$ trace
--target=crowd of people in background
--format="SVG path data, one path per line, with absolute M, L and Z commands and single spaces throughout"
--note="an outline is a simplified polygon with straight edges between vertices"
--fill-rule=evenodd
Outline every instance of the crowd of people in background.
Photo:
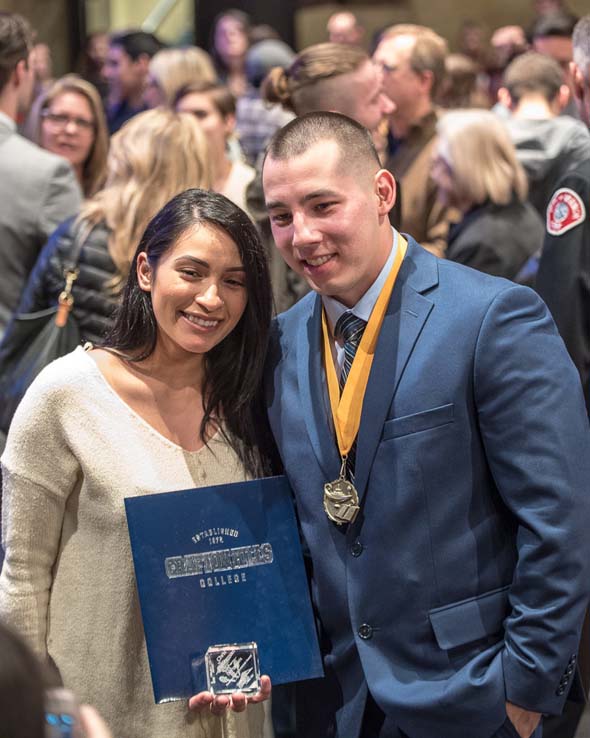
M 53 76 L 50 47 L 38 42 L 24 58 L 14 51 L 24 39 L 25 48 L 35 39 L 29 24 L 0 13 L 0 357 L 10 352 L 19 316 L 54 307 L 58 302 L 72 253 L 76 253 L 76 273 L 72 286 L 73 310 L 82 340 L 98 343 L 111 331 L 139 241 L 154 215 L 175 196 L 194 187 L 220 194 L 247 213 L 268 256 L 275 313 L 285 311 L 310 289 L 277 255 L 262 190 L 261 171 L 267 142 L 293 118 L 318 110 L 342 113 L 369 129 L 383 165 L 394 176 L 398 196 L 389 217 L 394 228 L 409 234 L 436 256 L 539 289 L 552 309 L 584 384 L 590 408 L 590 335 L 587 309 L 590 304 L 590 244 L 587 240 L 590 178 L 576 169 L 590 158 L 588 82 L 575 74 L 590 61 L 590 16 L 578 20 L 560 0 L 537 0 L 530 27 L 506 26 L 487 33 L 479 23 L 465 20 L 458 40 L 445 39 L 433 29 L 409 23 L 389 25 L 370 38 L 357 17 L 349 11 L 334 13 L 327 23 L 325 41 L 297 51 L 289 47 L 272 27 L 257 25 L 241 10 L 224 11 L 215 21 L 210 49 L 166 45 L 152 33 L 133 29 L 89 36 L 77 70 L 57 79 Z M 564 260 L 554 255 L 556 240 L 586 230 L 568 280 L 561 285 L 554 277 Z M 13 637 L 0 629 L 0 641 L 8 642 L 20 675 L 31 657 Z M 107 735 L 91 713 L 87 717 L 89 734 Z M 41 736 L 37 726 L 26 735 Z M 573 308 L 567 290 L 575 291 Z
M 107 155 L 110 137 L 137 115 L 156 106 L 193 114 L 205 134 L 212 188 L 230 198 L 252 215 L 272 252 L 256 167 L 271 135 L 296 115 L 320 109 L 340 111 L 365 125 L 373 134 L 384 165 L 395 175 L 399 194 L 391 221 L 438 255 L 532 284 L 543 239 L 542 221 L 555 185 L 567 170 L 590 152 L 590 135 L 573 102 L 571 70 L 573 28 L 577 19 L 559 1 L 535 3 L 536 16 L 528 28 L 508 26 L 494 30 L 488 41 L 480 23 L 464 21 L 454 54 L 449 52 L 449 41 L 423 25 L 399 24 L 382 29 L 370 41 L 360 21 L 348 10 L 332 14 L 326 28 L 327 41 L 294 53 L 269 26 L 254 26 L 247 14 L 236 10 L 223 12 L 214 23 L 210 50 L 190 46 L 167 47 L 154 35 L 140 30 L 94 34 L 88 40 L 77 73 L 53 79 L 50 48 L 37 43 L 31 56 L 32 88 L 16 113 L 21 132 L 36 145 L 69 161 L 79 188 L 41 234 L 30 235 L 24 249 L 6 243 L 2 257 L 14 265 L 3 301 L 0 331 L 4 331 L 23 294 L 32 293 L 24 287 L 43 242 L 59 222 L 77 213 L 77 197 L 92 198 L 108 181 Z M 448 155 L 450 129 L 459 125 L 462 149 L 474 151 L 473 167 L 501 166 L 496 157 L 506 157 L 514 185 L 499 203 L 485 186 L 475 199 L 458 197 L 460 164 Z M 457 248 L 457 238 L 482 210 L 491 207 L 526 215 L 528 239 L 524 251 L 517 230 L 508 227 L 502 240 L 478 226 L 467 262 L 464 247 Z M 278 311 L 288 308 L 306 289 L 282 267 L 277 269 L 272 283 Z M 496 118 L 451 116 L 441 124 L 447 110 L 491 109 Z M 497 249 L 510 256 L 511 268 L 499 268 L 503 257 Z M 531 255 L 538 255 L 519 277 L 520 271 Z M 489 150 L 489 163 L 482 161 Z

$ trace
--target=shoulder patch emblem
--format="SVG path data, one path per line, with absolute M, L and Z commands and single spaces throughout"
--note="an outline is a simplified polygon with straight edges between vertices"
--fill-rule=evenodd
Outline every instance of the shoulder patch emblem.
M 547 208 L 546 224 L 547 230 L 551 235 L 558 236 L 568 231 L 584 221 L 586 214 L 586 210 L 583 202 L 579 195 L 573 190 L 569 188 L 560 188 L 554 194 Z

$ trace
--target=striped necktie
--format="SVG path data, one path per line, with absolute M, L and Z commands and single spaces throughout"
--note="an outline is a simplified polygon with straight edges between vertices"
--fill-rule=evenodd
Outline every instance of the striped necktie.
M 344 360 L 339 381 L 341 393 L 346 383 L 352 364 L 366 325 L 366 321 L 356 316 L 350 311 L 347 311 L 341 315 L 336 324 L 334 331 L 335 339 L 344 341 Z M 346 468 L 349 479 L 354 483 L 354 471 L 356 452 L 356 438 L 349 452 L 347 459 Z

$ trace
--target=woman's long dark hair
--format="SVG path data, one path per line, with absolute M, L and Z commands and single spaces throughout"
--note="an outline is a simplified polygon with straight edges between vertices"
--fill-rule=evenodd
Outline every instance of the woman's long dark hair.
M 201 439 L 206 443 L 208 427 L 218 418 L 222 420 L 221 428 L 247 470 L 252 476 L 263 476 L 271 472 L 268 425 L 263 407 L 261 386 L 272 314 L 272 295 L 265 249 L 252 222 L 243 211 L 223 195 L 199 189 L 190 189 L 176 196 L 163 207 L 149 223 L 136 251 L 121 302 L 113 326 L 103 345 L 133 361 L 140 361 L 151 355 L 156 345 L 158 330 L 150 294 L 140 288 L 137 276 L 138 253 L 145 252 L 154 274 L 160 259 L 186 231 L 200 225 L 222 229 L 235 242 L 244 267 L 248 300 L 244 313 L 234 330 L 205 355 L 203 392 L 204 416 L 200 430 Z

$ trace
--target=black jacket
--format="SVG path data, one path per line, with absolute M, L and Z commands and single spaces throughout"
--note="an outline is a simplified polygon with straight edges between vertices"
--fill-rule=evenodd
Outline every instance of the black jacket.
M 529 203 L 522 203 L 516 199 L 508 205 L 496 205 L 490 202 L 475 207 L 467 212 L 460 223 L 452 225 L 449 232 L 448 246 L 446 254 L 447 258 L 492 275 L 513 279 L 530 256 L 542 247 L 544 232 L 541 218 Z
M 589 411 L 590 407 L 590 158 L 580 164 L 575 170 L 570 171 L 558 185 L 548 208 L 547 221 L 547 231 L 537 277 L 536 288 L 549 307 L 570 355 L 580 374 Z
M 74 300 L 73 313 L 78 325 L 82 341 L 99 342 L 111 324 L 114 311 L 118 303 L 118 296 L 110 290 L 109 283 L 116 273 L 116 268 L 109 254 L 107 244 L 109 232 L 105 224 L 98 224 L 88 235 L 82 247 L 78 261 L 79 275 L 74 283 L 72 292 Z M 70 219 L 59 226 L 44 246 L 32 271 L 22 295 L 16 314 L 33 312 L 56 305 L 59 296 L 65 285 L 64 273 L 74 246 L 74 238 L 86 229 L 74 226 L 74 219 Z M 11 324 L 9 324 L 2 344 L 6 346 L 11 339 Z

